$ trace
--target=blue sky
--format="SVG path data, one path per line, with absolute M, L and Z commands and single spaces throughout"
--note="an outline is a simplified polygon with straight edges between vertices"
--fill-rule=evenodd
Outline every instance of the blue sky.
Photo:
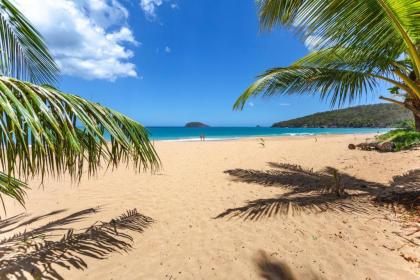
M 276 97 L 268 99 L 251 99 L 243 111 L 233 111 L 232 106 L 235 100 L 258 74 L 271 67 L 286 66 L 307 53 L 307 48 L 289 31 L 279 28 L 271 32 L 260 32 L 256 15 L 256 8 L 253 0 L 59 0 L 17 0 L 23 10 L 45 37 L 63 71 L 59 86 L 62 90 L 74 93 L 122 112 L 148 126 L 181 126 L 190 121 L 201 121 L 214 126 L 241 126 L 270 125 L 274 122 L 330 109 L 328 103 L 312 97 Z M 36 1 L 41 1 L 46 11 L 44 15 L 36 7 Z M 370 97 L 359 104 L 379 102 L 377 97 Z

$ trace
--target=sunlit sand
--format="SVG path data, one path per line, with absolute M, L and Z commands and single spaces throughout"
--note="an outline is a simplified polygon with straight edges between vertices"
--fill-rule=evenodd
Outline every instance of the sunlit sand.
M 258 139 L 205 142 L 156 142 L 156 147 L 163 163 L 163 169 L 156 174 L 137 174 L 129 168 L 100 172 L 96 178 L 83 178 L 80 185 L 72 184 L 69 178 L 49 179 L 39 188 L 39 179 L 32 179 L 25 210 L 15 202 L 7 201 L 7 218 L 1 221 L 0 230 L 4 239 L 1 243 L 1 278 L 26 276 L 43 277 L 39 279 L 167 279 L 274 279 L 287 268 L 299 279 L 418 279 L 418 262 L 405 260 L 409 256 L 420 258 L 414 246 L 403 237 L 409 230 L 399 223 L 392 208 L 373 206 L 369 197 L 379 190 L 399 183 L 392 178 L 419 167 L 420 150 L 385 154 L 346 149 L 349 143 L 363 142 L 368 135 L 347 136 L 318 136 L 265 138 L 265 147 L 261 146 Z M 346 192 L 354 195 L 353 199 L 314 192 L 334 183 L 333 169 L 337 170 Z M 409 240 L 418 241 L 413 234 Z

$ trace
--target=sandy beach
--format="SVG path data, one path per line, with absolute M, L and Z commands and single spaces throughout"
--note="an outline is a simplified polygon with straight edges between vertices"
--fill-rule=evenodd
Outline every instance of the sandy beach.
M 41 187 L 39 177 L 30 181 L 31 190 L 27 192 L 26 209 L 7 199 L 7 215 L 0 223 L 0 279 L 147 279 L 279 279 L 280 262 L 286 263 L 298 279 L 420 279 L 419 254 L 412 242 L 420 243 L 417 236 L 404 237 L 408 230 L 390 207 L 376 207 L 369 202 L 369 194 L 398 183 L 393 177 L 420 168 L 420 150 L 392 153 L 367 152 L 347 149 L 348 144 L 364 142 L 370 135 L 340 135 L 336 136 L 318 136 L 265 138 L 265 147 L 257 139 L 205 142 L 155 142 L 156 148 L 164 165 L 158 174 L 136 173 L 130 168 L 99 172 L 99 176 L 91 178 L 84 177 L 80 184 L 72 184 L 69 178 L 47 179 Z M 334 181 L 333 168 L 337 169 L 342 185 L 352 194 L 358 194 L 355 199 L 337 198 L 327 194 L 313 194 L 313 190 L 324 187 Z M 120 219 L 121 215 L 132 209 L 138 210 Z M 418 259 L 409 261 L 407 255 Z M 120 221 L 128 221 L 128 227 Z M 69 228 L 74 231 L 68 236 Z

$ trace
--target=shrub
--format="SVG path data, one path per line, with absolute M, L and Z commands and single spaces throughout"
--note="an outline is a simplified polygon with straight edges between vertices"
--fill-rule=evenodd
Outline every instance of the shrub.
M 398 151 L 402 150 L 409 149 L 417 145 L 420 145 L 420 132 L 417 132 L 413 130 L 407 129 L 397 129 L 388 132 L 377 137 L 379 141 L 389 141 L 394 143 L 395 145 L 395 150 Z

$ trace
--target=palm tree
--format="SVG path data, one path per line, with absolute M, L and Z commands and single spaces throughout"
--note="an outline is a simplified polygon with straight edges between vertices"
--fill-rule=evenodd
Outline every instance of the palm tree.
M 311 46 L 312 52 L 290 66 L 271 69 L 262 74 L 236 101 L 234 108 L 242 109 L 249 97 L 258 95 L 269 96 L 276 94 L 303 94 L 318 95 L 322 98 L 330 98 L 332 105 L 350 103 L 377 88 L 383 81 L 392 85 L 393 98 L 381 97 L 383 99 L 402 106 L 413 112 L 417 131 L 420 131 L 420 0 L 257 0 L 260 20 L 262 28 L 270 29 L 279 24 L 291 29 Z
M 145 129 L 138 123 L 120 113 L 74 95 L 66 93 L 45 84 L 53 84 L 56 80 L 58 69 L 41 36 L 28 21 L 9 0 L 0 0 L 0 48 L 1 53 L 0 104 L 0 198 L 4 207 L 2 194 L 14 198 L 23 205 L 27 186 L 25 182 L 30 176 L 59 176 L 67 172 L 74 180 L 79 180 L 85 171 L 90 175 L 95 174 L 100 166 L 116 167 L 120 165 L 132 163 L 138 170 L 159 168 L 159 159 Z M 109 143 L 105 135 L 110 137 Z

